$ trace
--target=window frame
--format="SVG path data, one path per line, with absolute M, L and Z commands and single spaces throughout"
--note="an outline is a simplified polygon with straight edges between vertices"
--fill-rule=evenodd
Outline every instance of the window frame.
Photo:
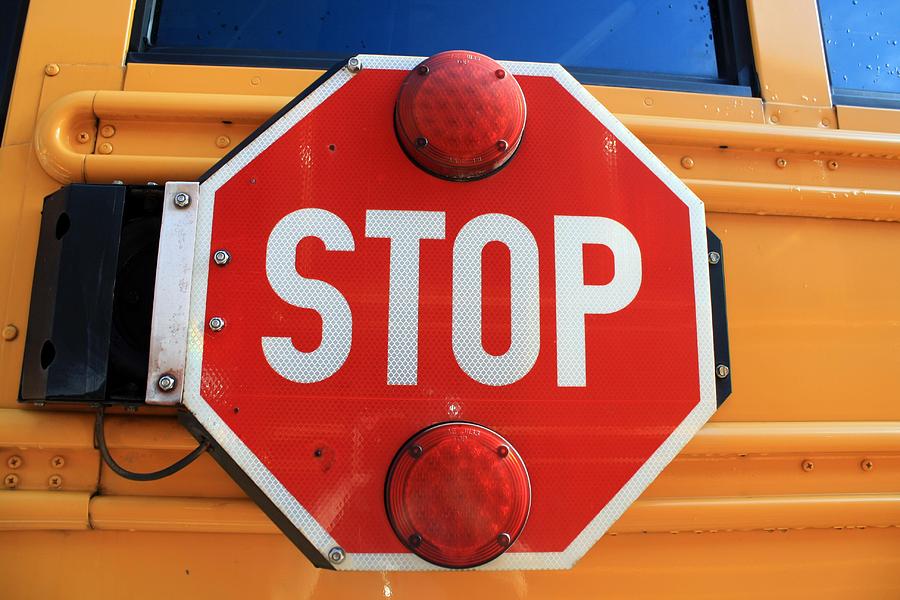
M 647 72 L 565 67 L 581 84 L 706 93 L 749 97 L 759 95 L 759 87 L 754 65 L 747 8 L 745 0 L 710 0 L 718 9 L 712 23 L 718 70 L 728 77 L 708 78 Z M 130 41 L 127 62 L 190 65 L 287 68 L 324 70 L 341 61 L 345 61 L 349 56 L 269 51 L 258 51 L 239 49 L 175 48 L 154 46 L 152 42 L 158 26 L 155 11 L 158 0 L 137 0 Z

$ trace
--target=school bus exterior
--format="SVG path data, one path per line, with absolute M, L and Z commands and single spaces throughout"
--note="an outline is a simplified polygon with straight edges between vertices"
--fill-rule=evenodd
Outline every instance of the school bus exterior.
M 0 597 L 7 598 L 366 598 L 730 598 L 735 597 L 900 598 L 900 224 L 900 102 L 897 9 L 890 1 L 758 0 L 700 3 L 698 11 L 746 18 L 746 62 L 757 75 L 704 86 L 672 84 L 676 78 L 579 79 L 705 202 L 709 226 L 724 242 L 733 393 L 699 434 L 585 557 L 568 571 L 351 573 L 315 569 L 207 455 L 171 477 L 152 482 L 127 481 L 110 471 L 94 446 L 94 412 L 79 406 L 35 406 L 18 401 L 43 198 L 71 182 L 140 184 L 194 179 L 322 73 L 323 67 L 226 55 L 195 60 L 148 51 L 135 41 L 154 3 L 125 0 L 8 2 L 9 94 L 0 155 L 0 471 Z M 167 409 L 142 406 L 135 411 L 112 410 L 105 423 L 108 446 L 121 464 L 137 472 L 168 466 L 197 445 Z M 839 50 L 851 47 L 851 33 L 879 45 L 879 64 L 853 63 L 842 78 Z M 636 38 L 635 47 L 660 41 Z M 22 35 L 16 58 L 13 38 Z M 346 54 L 377 50 L 353 47 Z

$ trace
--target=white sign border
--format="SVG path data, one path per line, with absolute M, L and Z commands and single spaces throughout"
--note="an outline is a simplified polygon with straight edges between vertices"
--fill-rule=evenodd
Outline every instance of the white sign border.
M 482 566 L 478 570 L 540 570 L 570 568 L 589 550 L 695 434 L 716 410 L 716 398 L 705 213 L 702 201 L 617 119 L 559 64 L 499 61 L 512 75 L 552 77 L 573 96 L 653 172 L 689 208 L 693 256 L 695 303 L 696 308 L 700 402 L 623 487 L 562 552 L 509 552 Z M 325 558 L 339 544 L 287 490 L 200 396 L 200 386 L 212 223 L 217 190 L 227 181 L 355 75 L 343 67 L 306 96 L 201 183 L 194 261 L 184 399 L 184 405 L 253 482 Z M 332 565 L 339 570 L 390 571 L 443 570 L 411 553 L 348 553 L 342 562 Z M 357 55 L 363 69 L 411 70 L 425 58 L 370 55 Z

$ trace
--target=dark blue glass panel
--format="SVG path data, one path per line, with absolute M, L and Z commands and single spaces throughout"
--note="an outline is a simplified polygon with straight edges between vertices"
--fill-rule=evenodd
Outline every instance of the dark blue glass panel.
M 358 53 L 429 55 L 448 49 L 471 49 L 498 59 L 557 62 L 571 68 L 622 70 L 715 79 L 719 78 L 710 4 L 707 0 L 504 0 L 458 1 L 449 0 L 333 1 L 261 0 L 255 3 L 217 0 L 162 0 L 157 7 L 153 48 L 243 50 L 257 54 L 287 54 L 336 59 Z
M 896 0 L 819 0 L 820 13 L 832 86 L 836 88 L 881 92 L 900 93 L 900 2 Z

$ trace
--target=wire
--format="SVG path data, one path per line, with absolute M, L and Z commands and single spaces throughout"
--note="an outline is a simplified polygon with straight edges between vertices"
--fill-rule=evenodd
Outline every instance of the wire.
M 97 414 L 95 424 L 95 438 L 96 444 L 104 461 L 113 472 L 126 479 L 137 481 L 154 481 L 170 476 L 185 468 L 211 447 L 210 442 L 204 440 L 191 452 L 168 467 L 150 473 L 139 473 L 130 471 L 124 468 L 115 461 L 110 453 L 106 442 L 104 428 L 104 407 L 101 403 L 97 408 Z

